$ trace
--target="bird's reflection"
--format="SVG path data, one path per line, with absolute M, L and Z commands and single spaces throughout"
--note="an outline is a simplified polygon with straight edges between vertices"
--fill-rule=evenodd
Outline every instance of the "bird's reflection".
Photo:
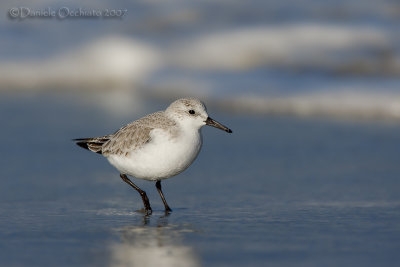
M 183 234 L 189 232 L 194 232 L 190 225 L 171 225 L 168 221 L 168 215 L 157 218 L 148 215 L 142 217 L 143 221 L 139 226 L 128 226 L 118 229 L 120 236 L 120 243 L 116 243 L 111 246 L 111 266 L 175 266 L 200 266 L 199 260 L 193 248 L 183 243 Z

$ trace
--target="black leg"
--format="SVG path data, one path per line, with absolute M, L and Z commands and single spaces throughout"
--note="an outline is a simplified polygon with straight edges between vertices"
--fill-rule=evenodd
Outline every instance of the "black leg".
M 156 183 L 156 187 L 164 204 L 165 208 L 166 213 L 167 212 L 171 212 L 172 210 L 168 205 L 166 201 L 163 193 L 161 187 L 161 181 L 157 181 Z
M 152 212 L 151 206 L 150 205 L 149 200 L 145 191 L 144 191 L 137 186 L 124 174 L 120 174 L 121 179 L 131 186 L 136 190 L 138 191 L 142 198 L 146 213 L 151 214 Z

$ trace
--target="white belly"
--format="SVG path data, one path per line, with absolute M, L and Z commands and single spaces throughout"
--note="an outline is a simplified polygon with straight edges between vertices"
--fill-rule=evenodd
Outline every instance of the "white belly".
M 192 131 L 173 138 L 161 130 L 156 129 L 151 132 L 151 141 L 143 146 L 142 148 L 130 152 L 128 156 L 122 155 L 110 155 L 107 157 L 110 163 L 120 171 L 120 172 L 137 178 L 149 180 L 162 180 L 177 175 L 186 169 L 196 158 L 202 146 L 202 137 L 200 131 Z

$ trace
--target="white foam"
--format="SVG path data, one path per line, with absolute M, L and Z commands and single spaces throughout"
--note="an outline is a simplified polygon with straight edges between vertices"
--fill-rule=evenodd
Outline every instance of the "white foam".
M 378 89 L 374 91 L 350 88 L 343 88 L 341 89 L 307 92 L 279 97 L 242 96 L 226 101 L 222 105 L 227 109 L 242 112 L 247 112 L 263 114 L 286 114 L 300 116 L 324 116 L 340 118 L 359 119 L 381 119 L 400 120 L 400 93 L 394 92 L 387 92 L 380 94 Z
M 161 61 L 157 51 L 149 45 L 132 39 L 114 36 L 109 36 L 104 38 L 97 40 L 44 60 L 16 62 L 2 62 L 0 65 L 0 85 L 4 88 L 36 88 L 40 89 L 53 88 L 51 89 L 60 88 L 76 89 L 89 88 L 104 88 L 111 89 L 115 87 L 124 88 L 130 88 L 132 84 L 142 82 L 152 71 L 160 66 Z
M 391 50 L 394 42 L 389 34 L 378 28 L 355 26 L 344 26 L 313 24 L 298 24 L 292 25 L 242 28 L 208 34 L 197 37 L 176 47 L 175 53 L 171 53 L 175 64 L 186 67 L 205 69 L 240 70 L 262 65 L 285 66 L 296 66 L 318 65 L 323 66 L 337 62 L 338 52 L 346 56 L 339 59 L 343 61 L 348 61 L 348 56 L 357 56 L 362 49 L 366 48 L 381 51 Z

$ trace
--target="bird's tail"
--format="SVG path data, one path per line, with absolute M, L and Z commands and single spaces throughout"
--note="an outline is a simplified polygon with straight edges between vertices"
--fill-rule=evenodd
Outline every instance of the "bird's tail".
M 102 136 L 104 137 L 87 138 L 83 138 L 73 139 L 76 143 L 79 146 L 86 149 L 99 154 L 102 154 L 102 146 L 109 140 L 108 136 Z

